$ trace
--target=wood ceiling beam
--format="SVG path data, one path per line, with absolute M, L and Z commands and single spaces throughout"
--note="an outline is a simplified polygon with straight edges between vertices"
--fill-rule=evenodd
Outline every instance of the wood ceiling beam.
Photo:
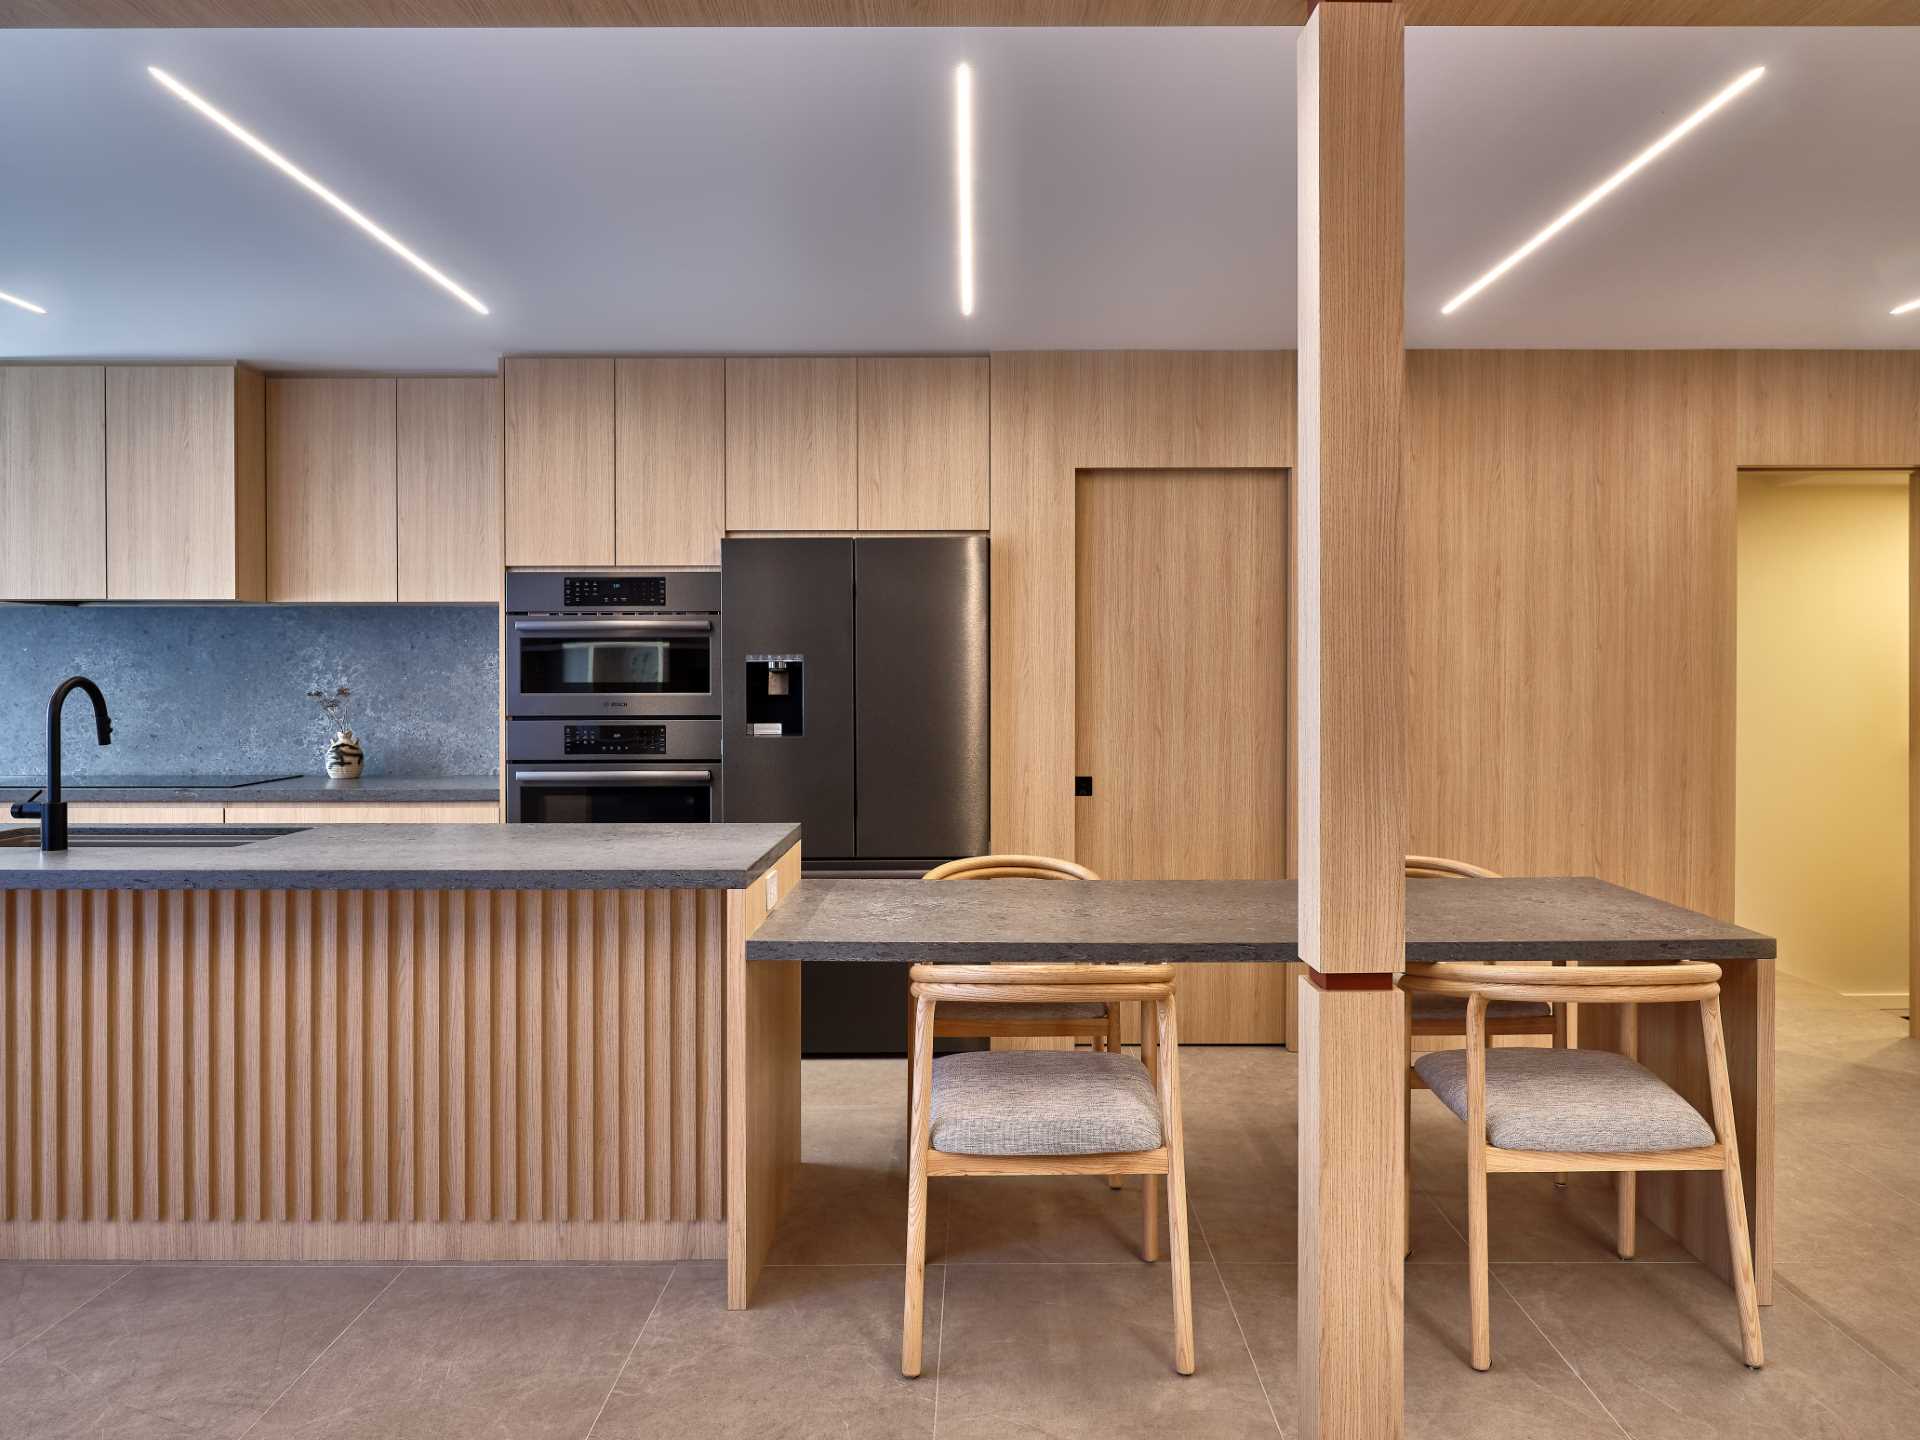
M 1313 0 L 0 0 L 0 28 L 348 27 L 955 26 L 1130 26 L 1303 25 Z M 1404 0 L 1408 25 L 1663 26 L 1859 26 L 1920 24 L 1920 0 Z

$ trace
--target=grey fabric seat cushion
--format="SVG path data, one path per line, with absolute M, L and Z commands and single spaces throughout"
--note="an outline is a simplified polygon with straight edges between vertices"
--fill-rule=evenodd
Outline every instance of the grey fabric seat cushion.
M 931 1142 L 933 1149 L 949 1153 L 994 1156 L 1048 1156 L 1136 1152 L 1160 1148 L 1163 1138 L 1154 1086 L 1141 1061 L 1125 1054 L 1060 1051 L 978 1051 L 938 1057 L 932 1069 Z
M 1657 1075 L 1630 1059 L 1611 1051 L 1505 1047 L 1487 1051 L 1486 1099 L 1488 1142 L 1501 1149 L 1607 1153 L 1678 1150 L 1715 1144 L 1714 1132 L 1697 1110 Z M 1414 1062 L 1415 1071 L 1438 1098 L 1463 1121 L 1467 1111 L 1467 1052 L 1461 1049 L 1423 1053 Z
M 1421 1020 L 1456 1019 L 1464 1029 L 1467 1004 L 1466 997 L 1413 992 L 1411 1002 L 1413 1018 Z M 1550 1018 L 1552 1006 L 1544 1002 L 1525 1002 L 1506 1000 L 1490 1000 L 1487 1007 L 1488 1019 Z
M 956 1001 L 938 1003 L 935 1016 L 942 1021 L 1101 1019 L 1105 1019 L 1105 1004 L 1089 1002 L 1031 1002 L 1013 1003 Z

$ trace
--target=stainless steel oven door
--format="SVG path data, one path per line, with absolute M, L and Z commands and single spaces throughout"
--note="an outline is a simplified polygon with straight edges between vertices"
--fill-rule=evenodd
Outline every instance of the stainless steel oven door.
M 683 762 L 644 763 L 599 761 L 554 763 L 511 763 L 507 769 L 507 820 L 514 823 L 711 823 L 722 815 L 722 768 L 719 762 Z
M 513 616 L 508 619 L 508 714 L 515 717 L 716 716 L 720 715 L 721 653 L 719 616 L 712 615 L 564 618 Z

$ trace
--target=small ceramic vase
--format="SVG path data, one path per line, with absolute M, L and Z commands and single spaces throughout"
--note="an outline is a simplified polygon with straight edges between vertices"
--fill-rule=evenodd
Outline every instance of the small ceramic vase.
M 364 751 L 349 728 L 337 732 L 326 754 L 326 773 L 330 779 L 355 779 L 361 776 L 364 763 Z

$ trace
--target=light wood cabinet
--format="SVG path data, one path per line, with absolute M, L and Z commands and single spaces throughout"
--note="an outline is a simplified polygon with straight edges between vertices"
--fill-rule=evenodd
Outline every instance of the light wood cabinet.
M 106 535 L 105 372 L 100 366 L 0 366 L 0 599 L 98 599 L 107 594 Z
M 495 377 L 470 378 L 404 378 L 397 381 L 397 599 L 404 602 L 490 602 L 499 599 L 504 566 L 500 383 Z
M 479 801 L 460 801 L 440 803 L 321 802 L 304 803 L 226 805 L 224 821 L 228 824 L 272 825 L 383 824 L 450 824 L 493 823 L 499 821 L 498 803 Z
M 615 361 L 610 358 L 511 358 L 505 361 L 505 560 L 508 565 L 595 565 L 615 562 Z
M 857 363 L 853 358 L 734 358 L 726 360 L 726 527 L 733 531 L 852 530 L 858 526 L 858 406 Z
M 396 381 L 390 378 L 275 378 L 267 386 L 268 599 L 278 601 L 392 601 L 396 599 Z
M 90 824 L 156 826 L 217 825 L 223 823 L 223 807 L 219 804 L 199 804 L 158 802 L 114 804 L 105 803 L 69 802 L 69 823 L 73 825 Z
M 725 405 L 725 362 L 716 358 L 622 358 L 616 369 L 616 559 L 622 565 L 718 565 L 721 538 L 726 525 Z
M 989 524 L 988 361 L 983 357 L 877 357 L 858 360 L 859 464 L 858 526 L 863 530 L 986 530 Z
M 106 525 L 108 598 L 133 600 L 262 600 L 265 596 L 264 379 L 258 372 L 236 365 L 112 366 L 106 370 Z

